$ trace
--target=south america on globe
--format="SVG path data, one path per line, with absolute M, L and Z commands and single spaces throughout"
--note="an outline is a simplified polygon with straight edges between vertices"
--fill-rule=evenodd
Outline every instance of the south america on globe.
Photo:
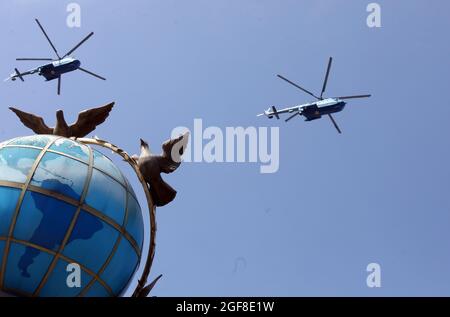
M 74 296 L 101 297 L 120 296 L 127 288 L 140 262 L 143 244 L 144 228 L 140 205 L 130 184 L 120 170 L 104 155 L 91 147 L 71 139 L 53 135 L 36 135 L 11 139 L 0 144 L 0 292 L 21 296 Z M 68 273 L 74 266 L 80 268 L 79 286 L 68 283 Z

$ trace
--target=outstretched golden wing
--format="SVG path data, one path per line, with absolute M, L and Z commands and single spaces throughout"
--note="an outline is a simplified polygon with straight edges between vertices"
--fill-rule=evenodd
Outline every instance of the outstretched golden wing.
M 34 131 L 37 134 L 53 134 L 53 129 L 48 127 L 45 123 L 42 117 L 37 116 L 33 114 L 22 111 L 13 107 L 9 107 L 9 109 L 15 113 L 23 124 L 27 127 Z
M 114 102 L 111 103 L 104 106 L 83 111 L 79 113 L 77 121 L 69 127 L 71 136 L 78 137 L 83 137 L 95 130 L 97 126 L 104 122 L 108 116 L 114 105 Z

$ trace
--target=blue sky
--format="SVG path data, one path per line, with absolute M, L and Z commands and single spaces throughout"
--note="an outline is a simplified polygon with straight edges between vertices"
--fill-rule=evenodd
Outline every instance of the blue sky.
M 34 18 L 39 18 L 60 51 L 66 51 L 92 30 L 95 36 L 75 53 L 84 67 L 108 78 L 104 83 L 81 72 L 63 76 L 61 97 L 56 95 L 56 82 L 46 83 L 38 76 L 22 82 L 9 82 L 0 84 L 0 136 L 2 140 L 29 133 L 6 107 L 13 105 L 40 114 L 53 124 L 55 110 L 62 107 L 71 121 L 83 109 L 116 100 L 116 106 L 108 121 L 94 133 L 133 153 L 137 152 L 140 137 L 148 140 L 155 152 L 176 126 L 193 127 L 193 118 L 202 118 L 204 126 L 231 127 L 280 126 L 280 168 L 276 174 L 260 174 L 258 163 L 186 163 L 175 173 L 164 178 L 180 192 L 172 205 L 158 209 L 157 250 L 151 277 L 164 274 L 154 291 L 155 296 L 358 296 L 450 295 L 450 206 L 449 133 L 450 105 L 446 96 L 450 75 L 448 29 L 450 4 L 446 1 L 380 1 L 382 28 L 368 28 L 366 22 L 368 1 L 267 1 L 246 0 L 136 1 L 81 0 L 82 28 L 68 28 L 66 6 L 70 1 L 13 1 L 0 2 L 0 35 L 4 42 L 0 55 L 0 73 L 6 78 L 16 66 L 25 71 L 37 64 L 14 61 L 19 56 L 52 56 L 50 48 L 35 24 Z M 350 101 L 344 111 L 335 116 L 344 134 L 338 135 L 327 118 L 309 123 L 299 119 L 286 123 L 254 116 L 271 105 L 292 105 L 311 101 L 307 95 L 276 78 L 278 72 L 316 92 L 320 91 L 328 56 L 335 57 L 327 89 L 328 96 L 371 93 L 373 98 Z M 374 290 L 366 286 L 366 266 L 372 262 L 380 263 L 382 272 L 382 287 Z M 132 172 L 118 162 L 138 189 Z

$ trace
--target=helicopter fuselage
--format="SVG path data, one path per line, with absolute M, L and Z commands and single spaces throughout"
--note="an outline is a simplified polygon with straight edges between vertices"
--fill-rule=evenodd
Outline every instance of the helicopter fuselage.
M 45 77 L 46 81 L 50 81 L 59 78 L 63 74 L 74 71 L 80 68 L 81 62 L 78 60 L 71 57 L 67 57 L 62 59 L 51 62 L 53 63 L 46 64 L 22 73 L 12 73 L 10 77 L 11 80 L 14 81 L 18 78 L 28 75 L 31 75 L 36 73 L 41 76 Z
M 79 60 L 67 57 L 69 58 L 64 58 L 45 65 L 38 68 L 38 74 L 45 77 L 47 82 L 56 79 L 63 74 L 77 70 L 80 67 L 81 63 Z
M 317 99 L 317 101 L 305 104 L 298 105 L 278 110 L 274 105 L 262 113 L 256 116 L 265 116 L 270 119 L 274 117 L 280 119 L 280 114 L 291 114 L 285 121 L 286 123 L 297 116 L 304 116 L 306 121 L 310 121 L 318 119 L 325 115 L 328 116 L 331 121 L 338 132 L 338 133 L 342 133 L 335 120 L 332 114 L 342 111 L 347 103 L 342 100 L 361 98 L 366 98 L 371 96 L 370 94 L 345 96 L 329 98 L 322 98 L 326 88 L 333 58 L 330 56 L 321 92 L 317 95 L 309 91 L 281 75 L 276 75 L 281 79 L 311 96 Z
M 79 70 L 92 76 L 105 81 L 107 79 L 95 73 L 81 67 L 81 63 L 79 60 L 72 57 L 72 53 L 78 49 L 82 45 L 95 33 L 91 32 L 77 44 L 65 54 L 61 56 L 52 42 L 38 19 L 34 19 L 49 43 L 57 57 L 57 59 L 47 58 L 49 57 L 41 58 L 15 58 L 19 61 L 52 61 L 49 63 L 21 73 L 18 68 L 14 68 L 15 72 L 10 75 L 5 81 L 11 80 L 12 81 L 19 79 L 23 82 L 25 81 L 24 77 L 30 75 L 37 74 L 44 77 L 48 81 L 56 79 L 58 83 L 57 88 L 57 94 L 60 95 L 61 87 L 62 75 L 77 70 Z
M 305 117 L 305 121 L 310 121 L 315 120 L 320 118 L 324 115 L 326 115 L 342 111 L 347 103 L 337 98 L 328 98 L 310 103 L 298 105 L 296 106 L 278 110 L 275 112 L 271 111 L 271 109 L 266 110 L 264 114 L 269 118 L 273 118 L 276 114 L 291 113 L 299 112 L 299 114 Z
M 338 99 L 328 98 L 302 107 L 301 115 L 305 117 L 305 121 L 310 121 L 315 120 L 320 118 L 324 115 L 326 115 L 342 111 L 347 103 Z

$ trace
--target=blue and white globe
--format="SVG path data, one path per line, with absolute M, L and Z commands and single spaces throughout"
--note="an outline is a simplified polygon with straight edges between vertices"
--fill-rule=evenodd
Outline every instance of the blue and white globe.
M 125 290 L 138 266 L 142 250 L 144 229 L 141 211 L 137 198 L 129 182 L 115 165 L 104 155 L 88 146 L 63 137 L 43 135 L 16 138 L 0 144 L 0 291 L 18 296 L 77 296 L 98 297 L 119 296 Z M 80 279 L 75 278 L 76 268 L 80 268 Z

